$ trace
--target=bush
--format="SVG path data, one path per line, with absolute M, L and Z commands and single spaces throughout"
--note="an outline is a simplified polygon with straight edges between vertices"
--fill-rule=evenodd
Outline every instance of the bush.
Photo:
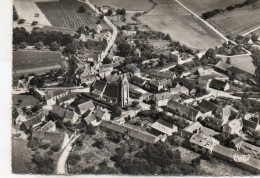
M 46 153 L 50 156 L 54 155 L 53 154 L 53 151 L 50 150 Z
M 86 12 L 86 8 L 84 6 L 80 6 L 78 10 L 79 13 L 85 13 Z
M 35 43 L 35 48 L 38 50 L 42 49 L 44 46 L 44 45 L 42 41 L 38 41 L 40 42 Z
M 34 26 L 38 24 L 38 21 L 34 21 L 30 24 L 33 26 Z
M 25 42 L 21 42 L 19 46 L 20 49 L 25 49 L 27 47 L 27 43 Z
M 104 146 L 103 140 L 97 140 L 92 146 L 96 147 L 100 149 L 102 149 Z
M 27 20 L 23 19 L 19 19 L 18 22 L 18 24 L 22 24 Z
M 50 146 L 51 145 L 47 143 L 45 144 L 40 145 L 40 149 L 41 148 L 45 150 L 49 148 Z
M 58 152 L 60 150 L 60 146 L 59 145 L 55 145 L 51 147 L 51 150 L 55 152 Z

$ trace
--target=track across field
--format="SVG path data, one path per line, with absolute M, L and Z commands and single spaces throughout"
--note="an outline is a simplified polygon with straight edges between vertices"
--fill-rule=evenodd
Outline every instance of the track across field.
M 84 3 L 76 0 L 60 0 L 57 2 L 38 2 L 36 3 L 37 5 L 45 15 L 52 25 L 58 27 L 62 27 L 66 28 L 77 29 L 81 26 L 87 26 L 90 28 L 92 28 L 96 26 L 96 22 L 98 21 L 99 17 L 95 15 L 94 11 L 88 6 Z M 86 8 L 86 12 L 84 13 L 77 13 L 78 9 L 80 6 L 84 6 Z M 106 22 L 102 21 L 102 26 L 107 28 Z

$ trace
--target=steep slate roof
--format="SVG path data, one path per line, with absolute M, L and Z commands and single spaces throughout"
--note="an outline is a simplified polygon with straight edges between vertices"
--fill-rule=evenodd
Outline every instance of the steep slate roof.
M 108 83 L 107 84 L 105 90 L 103 94 L 104 95 L 111 98 L 117 98 L 118 96 L 118 86 L 114 84 Z
M 211 111 L 215 111 L 218 107 L 219 109 L 219 106 L 211 102 L 204 99 L 199 103 L 199 105 L 198 106 L 201 112 L 204 113 Z
M 243 125 L 250 128 L 255 129 L 256 129 L 256 128 L 258 125 L 258 123 L 251 120 L 249 120 L 243 119 L 242 122 L 243 120 Z
M 55 123 L 52 121 L 50 121 L 44 125 L 41 129 L 43 131 L 48 132 L 51 128 L 55 126 Z
M 88 101 L 84 103 L 78 105 L 77 107 L 78 107 L 80 111 L 84 111 L 83 112 L 93 108 L 95 107 L 91 99 L 90 101 Z
M 69 119 L 73 119 L 73 118 L 75 114 L 75 112 L 73 111 L 66 111 L 65 114 L 64 118 Z
M 221 127 L 223 125 L 224 121 L 225 120 L 221 120 L 213 117 L 206 117 L 204 120 L 204 121 L 215 125 Z
M 185 113 L 191 117 L 197 116 L 198 112 L 199 113 L 201 112 L 195 109 L 182 104 L 172 100 L 169 100 L 168 104 L 167 106 L 175 110 L 176 109 L 178 109 L 180 112 Z
M 103 81 L 100 80 L 96 80 L 96 81 L 93 86 L 93 88 L 97 89 L 98 90 L 103 91 L 105 88 L 107 83 Z
M 53 105 L 52 108 L 51 112 L 58 115 L 59 117 L 63 118 L 66 111 L 65 109 L 59 106 L 55 105 Z
M 155 123 L 154 122 L 151 126 L 151 128 L 155 129 L 159 131 L 168 135 L 171 135 L 173 131 L 173 128 L 177 128 L 177 126 L 166 121 L 162 119 L 157 120 Z
M 143 83 L 147 81 L 139 77 L 135 76 L 133 76 L 132 80 L 137 82 L 138 83 L 144 84 Z
M 24 122 L 25 125 L 28 130 L 31 126 L 38 124 L 42 122 L 41 119 L 43 118 L 39 115 L 36 116 Z
M 219 89 L 224 90 L 225 86 L 226 86 L 227 82 L 220 80 L 214 79 L 210 82 L 209 86 L 212 88 L 216 88 Z

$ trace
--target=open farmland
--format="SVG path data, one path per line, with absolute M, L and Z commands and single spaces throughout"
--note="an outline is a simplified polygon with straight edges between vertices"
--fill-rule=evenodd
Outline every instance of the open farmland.
M 13 51 L 13 74 L 15 75 L 19 75 L 27 73 L 36 73 L 58 68 L 61 68 L 61 63 L 65 60 L 61 58 L 61 52 L 44 51 L 40 51 L 32 50 L 28 51 L 24 50 L 25 51 Z
M 237 4 L 242 3 L 246 0 L 180 0 L 181 4 L 182 3 L 191 10 L 195 13 L 200 16 L 204 13 L 210 11 L 217 9 L 226 9 L 226 7 Z
M 224 35 L 228 35 L 232 37 L 237 35 L 238 34 L 242 34 L 247 32 L 260 26 L 260 1 L 256 1 L 256 2 L 247 6 L 240 8 L 238 8 L 232 11 L 223 13 L 215 16 L 209 19 L 209 21 L 215 25 L 218 28 L 226 34 Z
M 86 25 L 90 28 L 93 28 L 96 24 L 97 21 L 99 17 L 95 15 L 93 10 L 88 6 L 84 3 L 76 0 L 60 0 L 57 2 L 38 2 L 36 3 L 38 6 L 42 11 L 53 26 L 62 27 L 66 28 L 77 29 L 81 26 Z M 84 13 L 77 13 L 78 9 L 80 6 L 84 6 L 86 8 L 86 12 Z M 102 25 L 103 27 L 107 27 L 106 23 L 102 20 Z
M 156 0 L 157 6 L 153 10 L 146 14 L 138 18 L 142 23 L 146 24 L 155 30 L 160 30 L 165 33 L 169 33 L 174 41 L 178 41 L 194 49 L 205 50 L 211 47 L 217 46 L 223 43 L 225 41 L 219 37 L 213 30 L 208 27 L 201 21 L 184 9 L 184 8 L 174 1 L 166 0 Z M 163 26 L 165 28 L 159 28 Z
M 34 171 L 35 169 L 32 164 L 31 161 L 32 156 L 30 155 L 32 154 L 30 149 L 27 146 L 27 141 L 20 139 L 12 138 L 12 172 L 18 174 L 24 173 L 22 174 L 37 173 Z
M 90 0 L 90 1 L 93 5 L 97 5 L 99 7 L 106 5 L 116 8 L 120 8 L 119 9 L 123 8 L 127 11 L 145 11 L 151 8 L 153 4 L 148 0 Z

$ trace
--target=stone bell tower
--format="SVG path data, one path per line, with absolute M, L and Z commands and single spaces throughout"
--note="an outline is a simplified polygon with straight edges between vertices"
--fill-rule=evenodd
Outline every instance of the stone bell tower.
M 118 90 L 119 88 L 118 97 L 118 105 L 121 107 L 126 107 L 124 106 L 128 105 L 129 101 L 129 84 L 126 74 L 122 74 L 120 77 Z

